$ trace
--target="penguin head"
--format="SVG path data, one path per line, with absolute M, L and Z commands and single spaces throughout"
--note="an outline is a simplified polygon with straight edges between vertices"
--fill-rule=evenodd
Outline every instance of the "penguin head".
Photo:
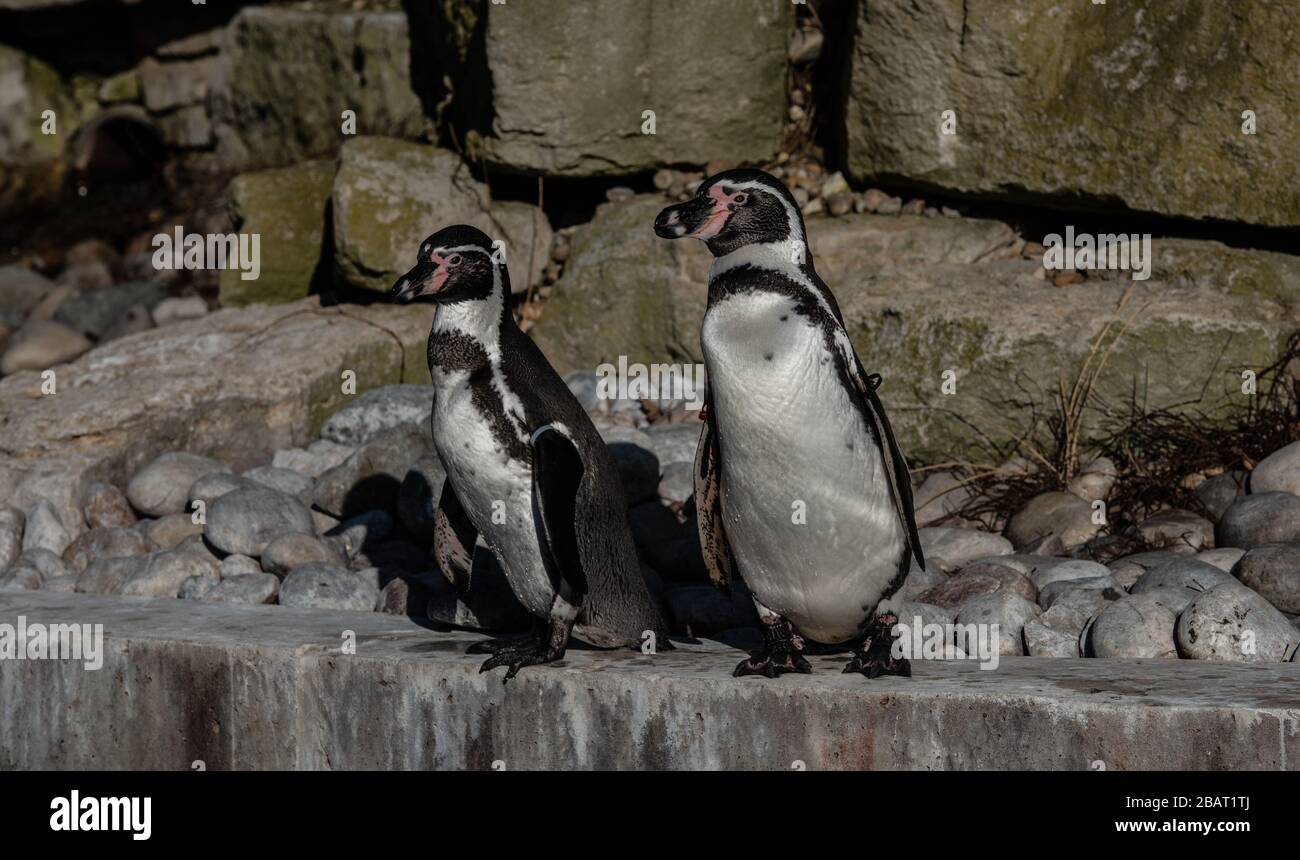
M 476 228 L 465 225 L 455 225 L 440 230 L 421 242 L 415 266 L 395 282 L 389 293 L 390 300 L 402 303 L 422 300 L 444 303 L 486 299 L 499 289 L 509 293 L 508 273 L 504 263 L 497 260 L 491 238 Z
M 765 171 L 754 169 L 734 169 L 717 174 L 701 182 L 694 199 L 665 208 L 656 219 L 654 228 L 657 235 L 666 239 L 699 238 L 705 242 L 715 257 L 724 255 L 747 245 L 804 241 L 804 224 L 796 201 L 784 184 Z

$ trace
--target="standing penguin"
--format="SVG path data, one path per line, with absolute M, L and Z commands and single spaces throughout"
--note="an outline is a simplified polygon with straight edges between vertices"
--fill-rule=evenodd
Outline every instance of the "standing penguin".
M 911 675 L 908 660 L 891 656 L 893 614 L 877 608 L 901 586 L 913 558 L 924 564 L 914 518 L 908 469 L 875 391 L 881 377 L 866 374 L 849 340 L 835 298 L 814 269 L 799 208 L 784 184 L 761 170 L 730 170 L 705 180 L 692 200 L 663 209 L 653 225 L 660 238 L 701 238 L 714 256 L 701 338 L 708 374 L 706 413 L 696 461 L 695 494 L 702 548 L 712 579 L 724 586 L 738 569 L 753 595 L 764 629 L 763 651 L 737 665 L 735 675 L 810 672 L 802 636 L 827 644 L 852 642 L 854 654 L 844 672 Z
M 508 272 L 487 234 L 462 224 L 440 230 L 421 243 L 415 267 L 396 282 L 389 295 L 398 302 L 425 300 L 437 303 L 427 350 L 435 394 L 432 415 L 432 439 L 447 474 L 435 518 L 434 553 L 441 572 L 463 593 L 469 586 L 472 555 L 479 534 L 499 560 L 513 592 L 539 623 L 531 639 L 499 639 L 471 646 L 470 653 L 492 653 L 480 671 L 506 665 L 507 681 L 523 667 L 562 659 L 571 632 L 597 647 L 638 646 L 646 630 L 654 632 L 661 647 L 669 647 L 666 629 L 641 573 L 627 519 L 626 498 L 616 466 L 586 412 L 537 347 L 515 324 L 507 299 L 511 295 Z

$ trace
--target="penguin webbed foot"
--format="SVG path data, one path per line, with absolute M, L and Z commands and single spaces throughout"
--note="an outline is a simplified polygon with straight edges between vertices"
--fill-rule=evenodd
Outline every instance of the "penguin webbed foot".
M 514 636 L 491 639 L 473 643 L 466 650 L 465 654 L 496 654 L 502 651 L 517 648 L 525 644 L 535 642 L 537 637 L 531 635 L 519 636 Z
M 513 640 L 503 645 L 503 639 L 481 645 L 502 645 L 480 667 L 480 675 L 499 667 L 507 667 L 503 683 L 514 677 L 523 667 L 548 663 L 562 659 L 565 652 L 564 646 L 558 648 L 539 638 L 529 638 L 522 640 Z
M 759 652 L 740 662 L 733 672 L 733 676 L 761 675 L 770 678 L 775 678 L 783 674 L 791 673 L 812 674 L 812 667 L 803 656 L 804 640 L 794 630 L 789 621 L 776 616 L 772 621 L 764 620 L 763 645 Z
M 842 673 L 860 673 L 870 679 L 891 675 L 906 677 L 911 677 L 910 661 L 906 658 L 893 656 L 892 649 L 894 640 L 892 629 L 898 622 L 897 616 L 892 613 L 883 613 L 875 619 L 867 629 L 865 637 L 860 644 L 854 647 L 854 655 L 845 667 Z

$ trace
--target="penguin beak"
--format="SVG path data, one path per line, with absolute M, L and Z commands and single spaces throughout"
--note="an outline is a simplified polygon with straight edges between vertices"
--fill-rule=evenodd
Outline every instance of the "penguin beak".
M 441 271 L 439 267 L 427 261 L 422 261 L 395 282 L 389 293 L 389 300 L 404 304 L 426 295 L 435 294 L 446 280 L 446 273 Z
M 662 239 L 681 239 L 690 236 L 699 239 L 710 239 L 722 229 L 722 223 L 718 223 L 719 228 L 706 235 L 706 228 L 722 213 L 722 222 L 726 220 L 729 213 L 727 208 L 718 213 L 718 206 L 712 197 L 692 197 L 694 198 L 664 209 L 654 221 L 655 235 Z

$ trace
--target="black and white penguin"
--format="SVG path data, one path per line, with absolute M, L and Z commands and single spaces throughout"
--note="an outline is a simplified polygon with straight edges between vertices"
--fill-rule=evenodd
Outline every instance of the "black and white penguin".
M 434 551 L 440 570 L 461 592 L 468 588 L 474 547 L 479 534 L 499 560 L 514 594 L 538 620 L 536 635 L 528 639 L 499 639 L 471 646 L 471 653 L 492 653 L 481 671 L 507 666 L 506 680 L 525 667 L 562 658 L 571 633 L 597 647 L 640 646 L 645 631 L 653 631 L 661 648 L 669 647 L 665 625 L 641 573 L 627 519 L 626 498 L 616 466 L 587 414 L 534 342 L 515 325 L 508 302 L 510 290 L 508 270 L 486 233 L 460 224 L 440 230 L 421 243 L 415 267 L 395 283 L 390 294 L 395 302 L 428 301 L 436 304 L 427 350 L 435 395 L 432 413 L 432 439 L 447 473 L 435 519 Z
M 866 373 L 849 339 L 835 297 L 815 271 L 799 207 L 786 187 L 765 171 L 741 169 L 723 172 L 703 181 L 694 199 L 662 210 L 653 226 L 660 238 L 701 238 L 714 256 L 701 335 L 708 377 L 705 420 L 696 460 L 695 495 L 702 547 L 712 579 L 724 586 L 737 571 L 752 593 L 765 629 L 763 651 L 736 666 L 735 675 L 810 672 L 803 636 L 825 644 L 852 643 L 854 654 L 844 672 L 910 675 L 908 660 L 891 657 L 893 614 L 881 606 L 903 583 L 913 558 L 924 565 L 914 517 L 908 469 L 876 393 L 881 377 Z

